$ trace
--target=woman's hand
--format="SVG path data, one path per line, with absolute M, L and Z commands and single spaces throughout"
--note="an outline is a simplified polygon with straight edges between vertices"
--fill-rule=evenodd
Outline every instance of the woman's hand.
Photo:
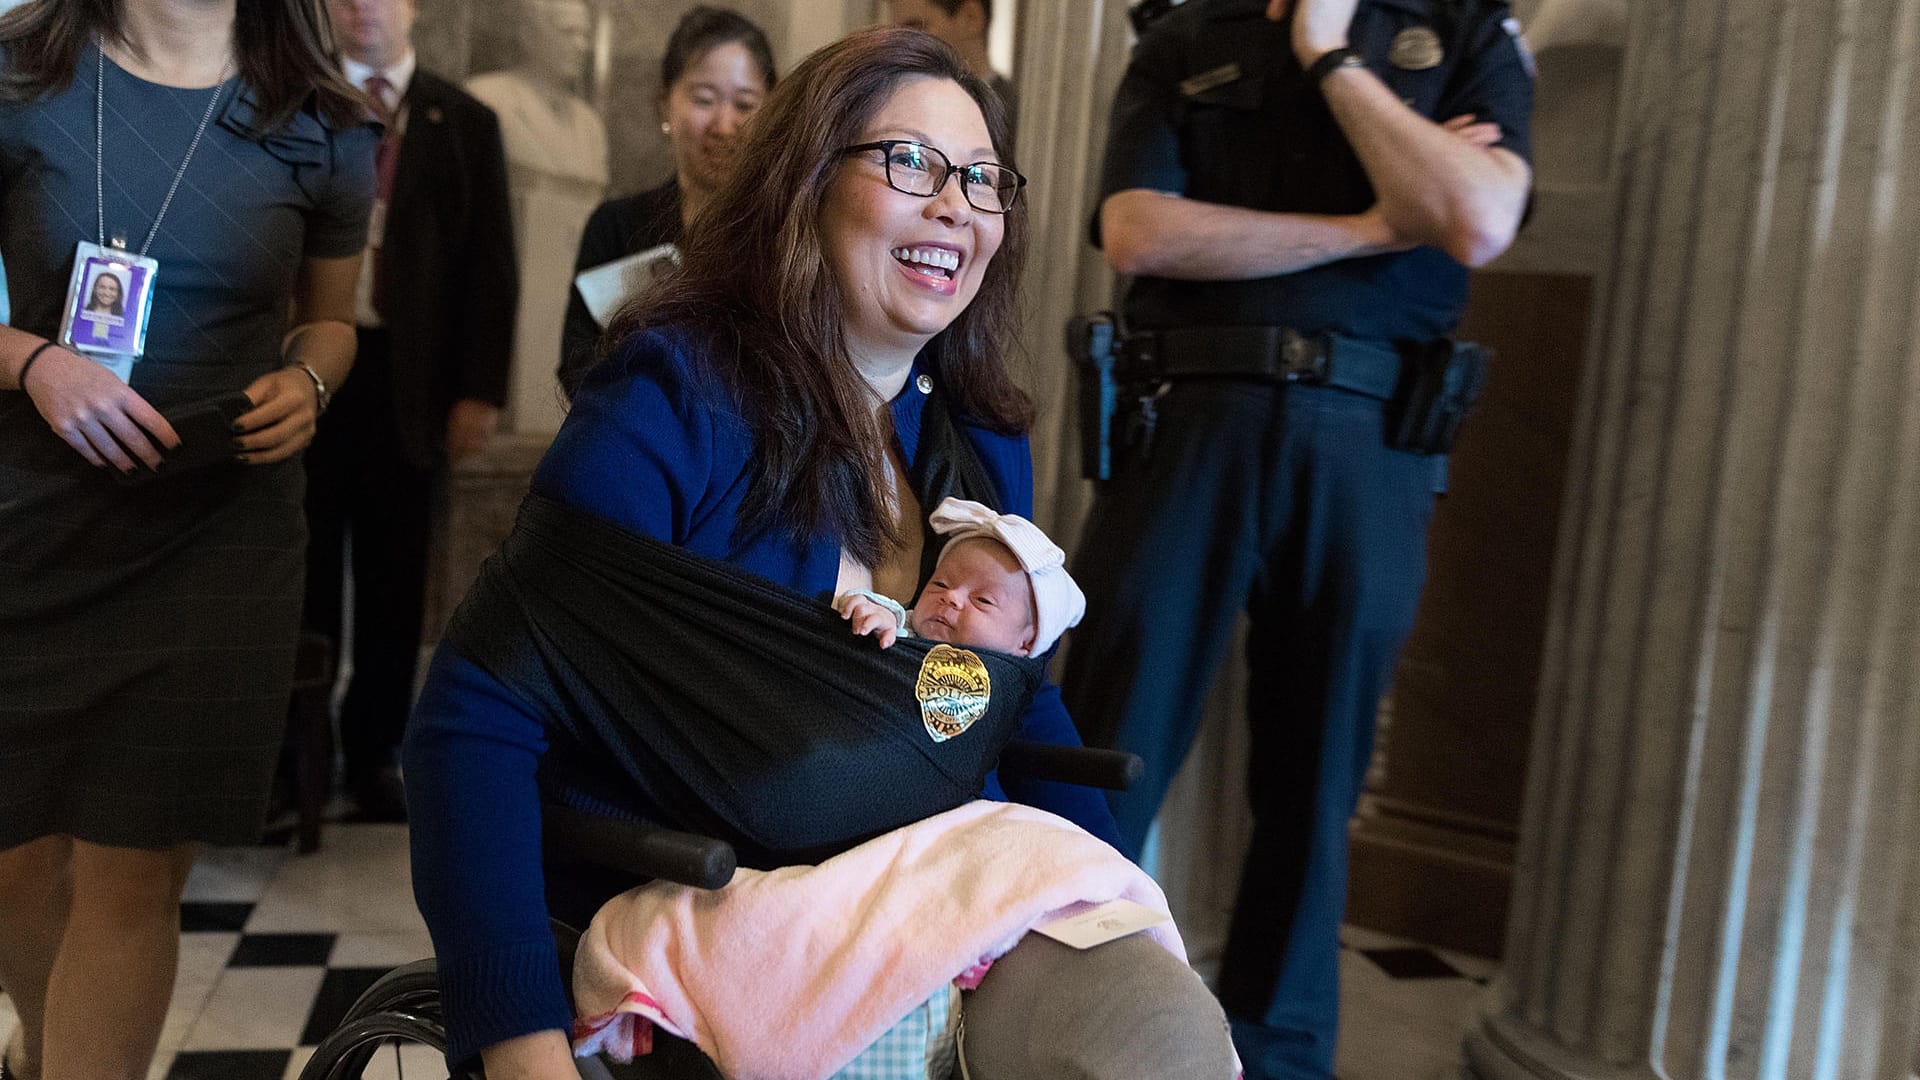
M 50 428 L 95 467 L 111 466 L 127 473 L 137 470 L 136 459 L 155 470 L 164 462 L 164 451 L 179 446 L 180 439 L 168 422 L 142 397 L 101 364 L 56 346 L 45 351 L 33 366 L 23 387 Z
M 315 386 L 305 372 L 289 366 L 258 378 L 244 390 L 255 406 L 234 423 L 238 434 L 234 441 L 238 460 L 248 464 L 260 465 L 281 461 L 304 449 L 313 440 L 318 414 L 318 398 Z
M 481 1055 L 486 1075 L 490 1080 L 579 1080 L 580 1074 L 574 1065 L 570 1048 L 563 1033 L 549 1030 L 537 1032 L 504 1041 L 484 1049 Z
M 849 622 L 855 636 L 877 636 L 879 647 L 888 649 L 897 639 L 899 628 L 895 615 L 881 604 L 862 596 L 848 596 L 842 598 L 839 607 L 841 617 Z

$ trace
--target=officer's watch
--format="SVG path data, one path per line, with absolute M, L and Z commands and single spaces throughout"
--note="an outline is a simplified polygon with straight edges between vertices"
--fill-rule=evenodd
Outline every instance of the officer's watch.
M 1365 60 L 1357 51 L 1349 47 L 1340 47 L 1323 54 L 1306 70 L 1306 78 L 1311 86 L 1318 88 L 1329 74 L 1338 69 L 1352 67 L 1365 67 Z

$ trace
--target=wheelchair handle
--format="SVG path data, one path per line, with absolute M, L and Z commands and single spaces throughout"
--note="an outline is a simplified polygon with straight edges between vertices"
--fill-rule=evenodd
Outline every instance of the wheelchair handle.
M 1138 755 L 1116 750 L 1068 746 L 1025 740 L 1012 740 L 1003 751 L 999 763 L 1001 769 L 1036 780 L 1066 783 L 1117 791 L 1126 791 L 1143 775 L 1144 763 Z
M 702 889 L 720 889 L 729 883 L 737 867 L 737 856 L 730 844 L 717 839 L 673 830 L 646 823 L 605 817 L 550 803 L 543 807 L 544 827 L 549 841 L 573 856 L 616 871 L 641 877 L 664 879 Z

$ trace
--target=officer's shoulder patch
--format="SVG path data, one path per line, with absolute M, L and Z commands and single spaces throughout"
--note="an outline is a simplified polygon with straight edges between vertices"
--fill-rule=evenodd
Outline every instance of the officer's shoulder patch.
M 1238 62 L 1231 62 L 1187 78 L 1179 83 L 1179 89 L 1184 96 L 1194 97 L 1216 88 L 1238 81 L 1242 76 L 1242 70 Z

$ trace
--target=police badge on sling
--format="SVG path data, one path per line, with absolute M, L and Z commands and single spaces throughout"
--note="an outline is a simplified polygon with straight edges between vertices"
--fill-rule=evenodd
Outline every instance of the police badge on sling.
M 937 744 L 960 735 L 985 713 L 991 696 L 989 671 L 976 653 L 941 643 L 932 648 L 922 662 L 915 689 L 926 730 Z

